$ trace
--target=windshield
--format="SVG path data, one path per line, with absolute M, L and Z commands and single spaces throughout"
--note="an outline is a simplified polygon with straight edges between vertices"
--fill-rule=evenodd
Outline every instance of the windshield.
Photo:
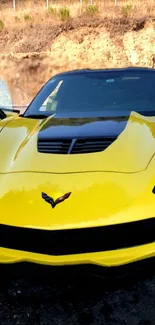
M 37 115 L 48 116 L 52 114 L 59 117 L 64 115 L 71 116 L 89 116 L 94 115 L 101 116 L 112 115 L 117 116 L 122 115 L 126 115 L 133 111 L 148 115 L 154 115 L 155 109 L 155 72 L 148 70 L 144 71 L 128 70 L 120 71 L 122 70 L 112 71 L 88 71 L 58 75 L 50 80 L 41 90 L 31 103 L 24 115 L 26 117 L 33 115 Z

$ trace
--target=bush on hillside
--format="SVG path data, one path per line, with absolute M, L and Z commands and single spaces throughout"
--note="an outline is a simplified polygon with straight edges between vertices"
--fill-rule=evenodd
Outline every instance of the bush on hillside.
M 56 16 L 57 15 L 57 11 L 55 7 L 54 9 L 51 5 L 48 9 L 48 13 L 52 15 L 52 16 Z
M 29 14 L 25 14 L 24 16 L 24 20 L 27 21 L 31 21 L 32 19 L 32 18 Z
M 99 9 L 97 5 L 90 5 L 88 6 L 86 12 L 87 10 L 87 14 L 91 15 L 95 15 L 99 13 Z
M 64 7 L 63 7 L 59 9 L 59 18 L 63 21 L 68 20 L 70 17 L 70 12 L 68 8 Z
M 129 15 L 131 14 L 132 9 L 132 5 L 128 5 L 130 4 L 127 5 L 122 7 L 122 13 L 126 18 L 130 16 Z
M 17 16 L 15 16 L 15 21 L 16 23 L 20 22 L 20 18 Z
M 4 24 L 2 20 L 0 20 L 0 30 L 1 32 L 4 28 Z

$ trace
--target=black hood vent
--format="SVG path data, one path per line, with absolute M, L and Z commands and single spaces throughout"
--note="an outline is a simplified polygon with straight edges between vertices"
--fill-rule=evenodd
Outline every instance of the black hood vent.
M 103 137 L 105 138 L 91 139 L 78 139 L 75 143 L 75 144 L 72 149 L 72 152 L 70 153 L 75 154 L 84 153 L 99 152 L 105 150 L 110 144 L 115 141 L 117 137 Z
M 124 129 L 127 123 L 128 116 L 124 117 L 116 117 L 111 118 L 101 117 L 77 118 L 53 118 L 49 121 L 43 127 L 39 132 L 38 137 L 38 150 L 40 153 L 59 154 L 83 154 L 103 151 L 107 148 L 114 142 Z
M 40 153 L 59 154 L 82 154 L 86 153 L 99 152 L 105 150 L 111 143 L 115 141 L 117 137 L 115 136 L 111 136 L 113 137 L 96 138 L 92 138 L 72 139 L 74 140 L 66 139 L 46 140 L 39 140 L 38 143 L 38 150 Z
M 67 154 L 71 145 L 71 140 L 59 139 L 55 139 L 57 140 L 39 140 L 38 143 L 38 151 L 42 153 L 57 154 Z

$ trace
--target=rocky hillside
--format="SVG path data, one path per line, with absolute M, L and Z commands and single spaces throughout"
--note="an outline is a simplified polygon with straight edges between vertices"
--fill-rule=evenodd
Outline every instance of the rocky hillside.
M 53 75 L 58 72 L 68 70 L 82 68 L 105 68 L 114 67 L 137 66 L 154 67 L 155 61 L 155 23 L 153 20 L 115 19 L 101 19 L 76 18 L 64 23 L 58 23 L 54 25 L 46 24 L 36 24 L 35 27 L 29 23 L 27 28 L 19 27 L 12 30 L 3 30 L 0 34 L 0 75 L 8 83 L 15 105 L 23 105 L 28 103 L 44 83 Z

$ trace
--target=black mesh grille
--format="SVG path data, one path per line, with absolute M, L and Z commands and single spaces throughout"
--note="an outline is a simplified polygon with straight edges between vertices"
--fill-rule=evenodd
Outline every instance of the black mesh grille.
M 92 138 L 72 139 L 74 140 L 69 139 L 41 140 L 38 141 L 38 151 L 42 153 L 65 154 L 79 154 L 86 153 L 99 152 L 105 150 L 111 143 L 115 141 L 117 137 L 105 137 L 103 138 Z

